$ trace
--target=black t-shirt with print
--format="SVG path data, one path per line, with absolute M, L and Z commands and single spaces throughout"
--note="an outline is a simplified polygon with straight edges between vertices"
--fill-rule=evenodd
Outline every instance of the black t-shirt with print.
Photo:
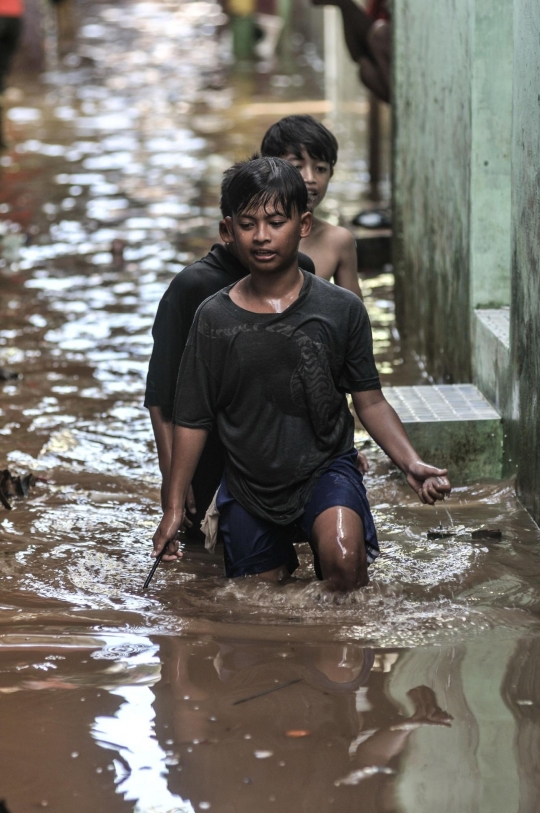
M 207 255 L 200 260 L 186 267 L 174 278 L 160 301 L 152 331 L 154 345 L 149 365 L 144 406 L 159 406 L 165 419 L 171 419 L 173 409 L 179 366 L 193 320 L 198 307 L 205 299 L 244 277 L 248 272 L 238 259 L 221 244 L 215 244 Z M 299 267 L 311 273 L 316 273 L 312 259 L 300 252 L 298 256 Z
M 217 429 L 226 451 L 226 477 L 231 494 L 252 514 L 279 524 L 289 524 L 300 516 L 319 474 L 334 457 L 351 449 L 354 441 L 354 421 L 347 404 L 346 393 L 381 388 L 373 357 L 371 329 L 365 306 L 356 295 L 304 272 L 304 283 L 298 299 L 281 314 L 258 314 L 238 307 L 229 296 L 231 286 L 208 299 L 197 312 L 181 363 L 173 419 L 176 424 L 193 428 Z
M 196 310 L 205 299 L 242 278 L 248 273 L 238 259 L 220 243 L 214 245 L 209 253 L 200 260 L 188 266 L 175 276 L 160 302 L 152 331 L 154 344 L 149 366 L 144 403 L 146 407 L 159 406 L 164 419 L 172 419 L 173 409 L 179 366 Z M 192 517 L 193 528 L 187 532 L 190 536 L 201 539 L 200 524 L 222 477 L 225 463 L 225 453 L 218 434 L 215 430 L 209 437 L 192 482 L 198 512 Z M 315 269 L 313 262 L 306 254 L 298 253 L 299 266 L 314 275 Z

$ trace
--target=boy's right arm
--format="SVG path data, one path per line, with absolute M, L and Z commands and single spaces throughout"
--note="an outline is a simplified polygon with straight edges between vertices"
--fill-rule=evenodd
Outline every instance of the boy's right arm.
M 160 406 L 150 406 L 149 411 L 157 449 L 160 472 L 162 476 L 161 493 L 161 506 L 164 511 L 166 507 L 169 488 L 173 438 L 173 424 L 171 419 L 165 419 Z M 196 503 L 193 490 L 190 484 L 186 500 L 186 508 L 191 513 L 196 513 Z M 191 526 L 191 522 L 186 519 L 186 523 Z
M 161 490 L 161 508 L 165 510 L 169 485 L 173 435 L 172 414 L 179 368 L 194 314 L 193 307 L 193 291 L 189 280 L 183 275 L 177 275 L 163 296 L 159 304 L 152 330 L 153 348 L 148 371 L 145 405 L 149 411 L 157 449 L 160 472 L 162 477 Z M 190 487 L 187 500 L 187 507 L 190 513 L 196 513 L 195 497 Z
M 168 553 L 163 557 L 164 561 L 172 561 L 180 557 L 178 550 L 178 543 L 175 538 L 186 519 L 186 501 L 192 478 L 201 455 L 209 433 L 206 429 L 191 428 L 175 425 L 173 429 L 173 435 L 169 485 L 163 517 L 153 539 L 154 557 L 158 555 L 164 546 L 168 544 Z
M 161 506 L 164 511 L 165 508 L 169 485 L 170 469 L 172 451 L 173 431 L 173 427 L 172 420 L 164 418 L 162 411 L 160 406 L 149 406 L 149 411 L 157 449 L 160 472 L 162 476 L 161 495 Z

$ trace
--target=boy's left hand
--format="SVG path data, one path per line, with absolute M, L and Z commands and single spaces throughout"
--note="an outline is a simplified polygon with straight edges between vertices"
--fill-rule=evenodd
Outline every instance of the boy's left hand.
M 451 489 L 451 485 L 447 477 L 447 470 L 434 467 L 419 461 L 415 461 L 411 465 L 406 473 L 407 480 L 409 484 L 418 495 L 422 503 L 432 505 L 438 500 L 443 500 L 446 495 L 450 493 Z

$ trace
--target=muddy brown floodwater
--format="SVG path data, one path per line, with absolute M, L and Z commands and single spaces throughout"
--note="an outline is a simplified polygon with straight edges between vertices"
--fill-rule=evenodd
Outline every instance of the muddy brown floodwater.
M 318 108 L 322 94 L 321 63 L 311 42 L 293 36 L 287 60 L 270 70 L 230 66 L 219 6 L 208 3 L 148 2 L 86 5 L 76 54 L 35 84 L 18 82 L 10 92 L 9 132 L 18 145 L 0 159 L 4 253 L 1 269 L 0 363 L 24 375 L 2 385 L 0 459 L 14 471 L 32 470 L 44 478 L 9 511 L 0 507 L 0 795 L 10 813 L 29 813 L 44 807 L 60 813 L 193 813 L 202 809 L 223 813 L 395 811 L 401 813 L 533 813 L 538 810 L 540 738 L 540 584 L 539 531 L 516 500 L 511 483 L 482 483 L 456 489 L 447 505 L 455 535 L 428 541 L 426 530 L 449 519 L 443 508 L 422 507 L 378 451 L 366 447 L 373 466 L 367 480 L 383 551 L 368 588 L 340 599 L 327 595 L 314 578 L 309 554 L 302 550 L 300 580 L 285 587 L 223 580 L 220 559 L 192 549 L 179 564 L 160 568 L 148 593 L 140 589 L 150 564 L 150 538 L 158 520 L 158 468 L 148 419 L 142 401 L 155 307 L 172 276 L 210 245 L 216 232 L 218 190 L 222 169 L 257 146 L 262 132 L 279 114 Z M 384 383 L 422 381 L 422 371 L 401 346 L 394 328 L 391 274 L 387 272 L 363 282 Z M 349 148 L 332 184 L 329 209 L 350 206 L 366 178 L 360 151 Z M 470 531 L 487 523 L 501 527 L 502 540 L 472 541 Z M 110 253 L 114 239 L 125 241 L 124 260 Z

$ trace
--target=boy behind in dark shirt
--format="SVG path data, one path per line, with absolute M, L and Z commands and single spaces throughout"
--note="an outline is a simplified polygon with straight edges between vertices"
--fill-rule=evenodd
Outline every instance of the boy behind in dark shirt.
M 377 538 L 360 473 L 355 464 L 354 423 L 345 394 L 350 391 L 358 416 L 369 433 L 399 467 L 422 501 L 432 504 L 451 490 L 445 472 L 420 461 L 399 419 L 382 394 L 373 358 L 370 327 L 365 307 L 358 297 L 299 269 L 297 255 L 299 240 L 309 234 L 312 216 L 307 209 L 307 191 L 299 173 L 282 159 L 265 158 L 246 163 L 231 179 L 228 196 L 233 216 L 226 218 L 229 236 L 251 273 L 246 278 L 211 297 L 198 309 L 181 363 L 175 407 L 171 476 L 165 512 L 154 538 L 154 557 L 168 544 L 167 560 L 179 557 L 176 535 L 184 522 L 187 491 L 209 433 L 216 424 L 226 451 L 226 470 L 217 495 L 220 534 L 224 544 L 227 576 L 257 575 L 274 582 L 294 571 L 297 561 L 292 540 L 298 528 L 305 534 L 315 553 L 322 576 L 334 590 L 350 590 L 368 583 L 367 566 L 378 553 Z
M 164 508 L 168 489 L 173 433 L 172 417 L 175 393 L 180 363 L 195 314 L 200 304 L 210 296 L 247 275 L 248 269 L 238 256 L 234 242 L 230 242 L 223 219 L 219 226 L 227 245 L 216 243 L 205 257 L 182 270 L 172 281 L 160 302 L 152 331 L 154 344 L 149 366 L 144 404 L 149 410 L 157 448 L 162 481 L 161 494 Z M 193 478 L 193 482 L 187 497 L 188 517 L 187 532 L 192 541 L 203 541 L 200 524 L 222 478 L 225 462 L 225 453 L 218 433 L 215 429 L 210 434 Z M 233 166 L 225 175 L 222 186 L 221 206 L 223 218 L 232 214 L 228 207 L 227 196 L 228 182 L 236 170 Z M 304 254 L 298 254 L 300 268 L 312 273 L 316 273 L 312 260 Z

